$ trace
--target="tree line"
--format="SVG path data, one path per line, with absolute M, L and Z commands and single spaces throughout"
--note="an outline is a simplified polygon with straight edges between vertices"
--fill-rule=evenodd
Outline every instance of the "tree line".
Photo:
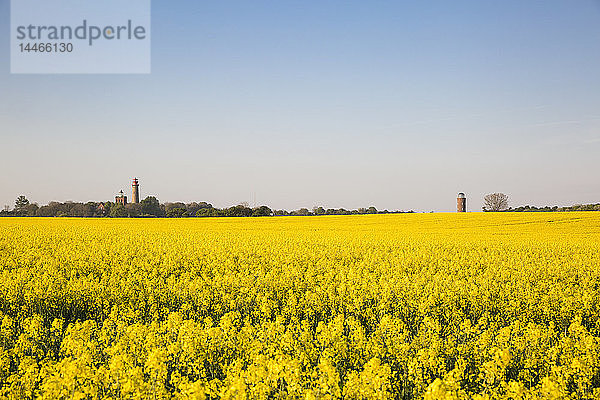
M 360 208 L 352 210 L 315 207 L 311 209 L 303 208 L 291 211 L 272 209 L 267 206 L 250 207 L 245 203 L 226 208 L 216 208 L 206 202 L 193 202 L 189 203 L 177 202 L 160 203 L 156 197 L 152 196 L 147 197 L 139 203 L 123 205 L 112 202 L 89 202 L 85 203 L 71 202 L 53 202 L 40 206 L 36 203 L 32 203 L 24 196 L 19 196 L 16 200 L 12 210 L 7 206 L 0 212 L 0 216 L 57 217 L 160 217 L 174 218 L 195 217 L 252 217 L 275 216 L 307 216 L 340 215 L 380 214 L 397 213 L 413 213 L 413 211 L 398 211 L 378 210 L 374 207 Z M 513 208 L 508 206 L 508 196 L 501 193 L 495 193 L 485 196 L 483 212 L 556 212 L 579 211 L 600 211 L 600 203 L 596 204 L 575 205 L 566 207 L 550 206 L 539 207 L 527 205 Z
M 53 217 L 112 217 L 116 218 L 133 217 L 161 217 L 174 218 L 197 217 L 252 217 L 275 216 L 304 216 L 337 215 L 379 214 L 400 213 L 403 211 L 378 210 L 374 207 L 356 209 L 352 210 L 315 207 L 311 210 L 304 208 L 292 211 L 282 210 L 273 210 L 267 206 L 250 207 L 246 204 L 241 204 L 227 208 L 216 208 L 206 202 L 193 202 L 189 203 L 177 202 L 160 203 L 156 197 L 152 196 L 147 197 L 139 203 L 132 203 L 124 205 L 111 202 L 89 202 L 85 203 L 71 202 L 50 202 L 49 204 L 40 206 L 36 203 L 32 203 L 24 196 L 19 196 L 16 200 L 12 210 L 7 207 L 0 212 L 0 216 Z
M 514 207 L 509 207 L 508 203 L 509 197 L 503 193 L 493 193 L 485 196 L 483 210 L 485 212 L 559 212 L 582 211 L 600 211 L 600 203 L 594 204 L 584 204 L 586 205 L 579 204 L 566 207 L 552 206 L 545 206 L 541 207 L 526 205 L 513 208 Z
M 510 207 L 504 211 L 511 212 L 559 212 L 582 211 L 600 211 L 600 203 L 595 204 L 580 204 L 566 207 L 550 206 L 539 207 L 527 205 L 514 208 Z

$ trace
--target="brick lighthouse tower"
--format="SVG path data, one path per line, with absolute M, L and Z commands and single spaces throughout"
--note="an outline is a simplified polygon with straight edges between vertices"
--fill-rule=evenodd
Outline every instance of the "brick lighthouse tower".
M 132 182 L 132 203 L 139 203 L 139 188 L 138 179 L 136 178 L 134 178 Z
M 461 192 L 461 193 L 458 194 L 457 199 L 457 212 L 466 212 L 467 208 L 466 201 L 467 200 L 465 194 Z

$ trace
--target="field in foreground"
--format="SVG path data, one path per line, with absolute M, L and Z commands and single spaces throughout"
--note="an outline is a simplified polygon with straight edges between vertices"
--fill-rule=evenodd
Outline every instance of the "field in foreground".
M 0 219 L 0 398 L 102 398 L 395 399 L 599 399 L 600 394 L 600 213 L 431 214 L 330 217 L 235 218 L 167 220 Z

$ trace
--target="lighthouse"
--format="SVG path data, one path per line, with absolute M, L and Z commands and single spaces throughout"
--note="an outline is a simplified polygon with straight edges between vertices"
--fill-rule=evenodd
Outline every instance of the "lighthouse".
M 132 182 L 132 203 L 139 203 L 139 186 L 138 179 L 136 178 L 134 178 Z
M 466 202 L 466 198 L 465 194 L 461 192 L 461 193 L 458 194 L 457 199 L 457 212 L 461 213 L 462 212 L 466 212 L 467 208 Z

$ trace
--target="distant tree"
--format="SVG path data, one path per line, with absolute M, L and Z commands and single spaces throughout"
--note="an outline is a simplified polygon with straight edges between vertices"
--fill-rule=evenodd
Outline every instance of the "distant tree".
M 92 201 L 85 203 L 86 210 L 87 216 L 92 217 L 96 217 L 101 216 L 103 215 L 101 211 L 99 209 L 99 204 L 101 203 L 91 202 Z
M 378 212 L 378 210 L 374 207 L 373 206 L 369 207 L 366 211 L 366 213 L 371 214 L 377 214 Z
M 170 218 L 178 218 L 190 216 L 187 212 L 186 208 L 179 207 L 181 208 L 171 208 L 168 212 L 167 210 L 166 216 Z
M 209 207 L 211 208 L 202 208 L 197 211 L 195 215 L 195 216 L 200 217 L 216 217 L 223 216 L 223 212 L 220 210 L 215 208 Z
M 193 216 L 196 214 L 196 213 L 200 208 L 199 204 L 195 202 L 190 202 L 192 203 L 186 204 L 186 208 L 188 215 Z
M 159 217 L 164 215 L 163 209 L 162 209 L 158 200 L 153 196 L 149 196 L 140 202 L 141 208 L 141 213 L 146 215 L 150 215 L 154 216 Z
M 187 211 L 190 216 L 193 216 L 201 209 L 213 208 L 211 204 L 204 202 L 193 202 L 186 205 L 186 207 Z
M 241 204 L 236 206 L 228 208 L 224 210 L 223 211 L 224 216 L 235 217 L 248 217 L 252 215 L 253 214 L 253 210 L 247 206 L 243 204 Z
M 20 195 L 15 201 L 15 206 L 14 211 L 18 214 L 20 215 L 25 213 L 26 212 L 26 208 L 30 203 L 28 199 L 23 195 Z
M 349 215 L 353 213 L 352 211 L 347 210 L 343 208 L 339 208 L 341 209 L 327 209 L 326 212 L 327 215 Z M 359 210 L 355 210 L 355 213 L 359 213 Z M 367 210 L 362 209 L 365 211 Z
M 115 218 L 119 218 L 128 217 L 128 213 L 125 207 L 121 204 L 116 204 L 116 205 L 111 206 L 109 216 Z
M 483 211 L 491 211 L 493 212 L 504 211 L 508 209 L 508 196 L 502 193 L 492 193 L 494 194 L 489 194 L 484 197 L 484 202 Z
M 252 215 L 253 217 L 270 216 L 272 215 L 272 211 L 269 207 L 265 206 L 261 206 L 259 207 L 254 209 Z
M 36 216 L 37 212 L 39 208 L 38 204 L 34 203 L 32 203 L 25 206 L 22 212 L 24 215 L 31 216 Z
M 293 211 L 289 214 L 293 215 L 300 216 L 305 216 L 312 215 L 308 209 L 306 208 L 300 208 L 299 210 Z
M 164 207 L 165 213 L 167 213 L 172 210 L 179 208 L 187 209 L 186 208 L 186 204 L 181 202 L 176 202 L 172 203 L 170 202 L 166 202 L 168 203 L 164 203 Z
M 68 212 L 69 217 L 70 216 L 77 217 L 90 217 L 94 216 L 95 210 L 95 206 L 87 204 L 79 203 L 73 203 Z
M 313 207 L 313 209 L 312 211 L 314 215 L 324 215 L 326 214 L 326 210 L 322 207 Z
M 36 214 L 37 216 L 52 217 L 56 216 L 56 215 L 58 211 L 58 207 L 56 206 L 60 203 L 55 202 L 51 202 L 47 205 L 43 206 L 39 208 Z
M 125 206 L 127 213 L 128 218 L 129 217 L 139 217 L 142 213 L 142 208 L 141 204 L 137 203 L 130 203 Z

